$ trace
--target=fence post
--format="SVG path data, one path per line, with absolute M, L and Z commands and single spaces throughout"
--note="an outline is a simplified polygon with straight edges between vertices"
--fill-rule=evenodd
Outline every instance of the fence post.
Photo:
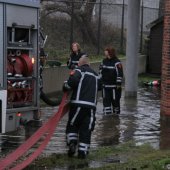
M 102 8 L 102 0 L 100 0 L 99 7 L 99 15 L 98 28 L 97 41 L 98 39 L 97 53 L 98 56 L 100 53 L 100 47 L 101 33 L 101 22 Z
M 74 0 L 72 0 L 71 11 L 71 21 L 70 28 L 71 26 L 70 33 L 70 48 L 73 42 L 73 35 L 74 29 L 73 31 L 74 21 Z
M 141 8 L 141 30 L 140 43 L 140 53 L 142 53 L 143 47 L 143 26 L 144 12 L 144 7 L 143 0 L 142 1 L 141 5 L 142 3 Z
M 123 52 L 123 48 L 124 38 L 124 18 L 125 4 L 125 0 L 123 0 L 122 9 L 122 16 L 121 29 L 121 35 L 120 48 L 120 52 Z

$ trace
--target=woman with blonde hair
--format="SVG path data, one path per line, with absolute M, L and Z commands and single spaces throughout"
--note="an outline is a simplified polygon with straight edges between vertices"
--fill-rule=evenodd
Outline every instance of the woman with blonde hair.
M 79 44 L 77 42 L 73 42 L 75 43 L 72 43 L 71 49 L 71 53 L 69 59 L 67 63 L 68 68 L 71 69 L 75 69 L 78 65 L 79 59 L 80 59 L 82 55 L 83 55 L 85 54 L 81 52 L 81 48 Z

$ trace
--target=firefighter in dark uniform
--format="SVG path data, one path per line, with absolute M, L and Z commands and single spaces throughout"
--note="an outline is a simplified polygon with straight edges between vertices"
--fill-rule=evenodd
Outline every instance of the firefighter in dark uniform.
M 81 52 L 81 50 L 80 45 L 76 42 L 75 41 L 72 45 L 71 49 L 71 53 L 68 62 L 67 60 L 67 65 L 69 69 L 75 69 L 78 65 L 79 60 L 82 55 L 83 55 L 85 54 Z
M 121 90 L 121 86 L 123 75 L 123 70 L 122 65 L 120 61 L 116 56 L 116 53 L 114 48 L 106 48 L 104 52 L 106 57 L 102 62 L 99 69 L 100 71 L 100 76 L 102 81 L 103 87 L 102 93 L 103 95 L 103 110 L 105 115 L 114 114 L 112 113 L 119 114 L 120 114 L 120 106 Z
M 71 71 L 69 79 L 65 82 L 63 86 L 63 90 L 72 90 L 72 94 L 70 102 L 70 106 L 69 117 L 66 129 L 67 143 L 69 147 L 68 154 L 69 157 L 73 156 L 75 153 L 77 145 L 78 145 L 78 158 L 85 158 L 88 153 L 90 147 L 91 135 L 92 132 L 94 128 L 95 122 L 95 114 L 97 99 L 97 95 L 99 78 L 97 73 L 90 68 L 89 64 L 89 60 L 87 56 L 88 55 L 84 55 L 80 58 L 77 69 Z

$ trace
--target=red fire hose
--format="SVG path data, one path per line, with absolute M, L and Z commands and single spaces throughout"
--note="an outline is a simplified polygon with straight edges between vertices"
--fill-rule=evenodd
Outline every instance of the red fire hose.
M 55 130 L 55 129 L 63 115 L 68 112 L 68 110 L 69 108 L 67 103 L 66 103 L 68 95 L 68 94 L 65 93 L 63 96 L 62 101 L 60 105 L 57 113 L 53 116 L 41 127 L 27 140 L 19 147 L 13 152 L 5 157 L 4 159 L 0 160 L 0 170 L 4 170 L 6 168 L 14 170 L 20 170 L 24 168 L 29 165 L 32 161 L 38 157 L 46 146 L 50 140 Z M 17 160 L 27 152 L 43 135 L 46 135 L 43 142 L 41 142 L 40 146 L 32 153 L 28 155 L 30 156 L 25 158 L 24 161 L 20 162 L 13 167 L 11 168 L 10 166 Z
M 33 64 L 31 58 L 30 59 L 29 55 L 25 54 L 22 54 L 20 57 L 20 58 L 22 61 L 25 69 L 24 70 L 24 75 L 27 76 L 31 76 L 33 71 Z
M 20 58 L 21 57 L 15 57 L 16 61 L 14 64 L 14 67 L 15 75 L 18 75 L 23 76 L 23 72 L 25 68 L 24 67 L 23 63 Z
M 21 54 L 21 55 L 14 56 L 12 59 L 10 56 L 7 64 L 7 73 L 11 74 L 8 76 L 12 76 L 13 73 L 15 73 L 15 75 L 19 76 L 23 76 L 28 77 L 26 76 L 31 76 L 33 71 L 33 64 L 31 58 L 30 59 L 29 55 L 25 54 Z
M 21 52 L 22 51 L 18 50 L 13 54 L 15 56 L 12 56 L 12 51 L 9 51 L 9 54 L 7 62 L 7 75 L 13 77 L 13 76 L 17 78 L 18 77 L 27 77 L 32 75 L 33 71 L 33 65 L 32 60 L 29 56 L 28 54 L 21 54 Z M 22 103 L 23 101 L 26 102 L 30 102 L 32 99 L 32 92 L 33 91 L 28 88 L 23 87 L 21 83 L 23 83 L 23 82 L 19 82 L 17 79 L 16 81 L 12 81 L 9 83 L 8 84 L 8 102 Z M 18 84 L 20 83 L 20 85 Z

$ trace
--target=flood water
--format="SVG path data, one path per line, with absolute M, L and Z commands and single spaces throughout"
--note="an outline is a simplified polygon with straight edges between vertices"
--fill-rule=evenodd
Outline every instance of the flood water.
M 160 89 L 156 88 L 143 88 L 141 87 L 138 91 L 138 95 L 137 100 L 133 98 L 129 99 L 124 98 L 124 91 L 121 99 L 121 114 L 118 116 L 114 115 L 110 116 L 103 116 L 103 110 L 102 99 L 100 96 L 98 102 L 96 116 L 96 124 L 95 129 L 92 135 L 91 148 L 96 148 L 99 146 L 105 146 L 114 145 L 130 141 L 135 141 L 136 144 L 150 143 L 153 147 L 158 148 L 160 147 Z M 67 118 L 67 114 L 62 120 L 59 125 L 50 143 L 44 152 L 47 153 L 54 153 L 58 152 L 61 153 L 66 152 L 65 133 L 65 129 Z M 54 108 L 43 108 L 43 112 L 50 115 Z
M 100 146 L 104 146 L 115 145 L 129 141 L 133 141 L 137 144 L 150 143 L 153 147 L 158 148 L 163 148 L 170 147 L 169 140 L 170 129 L 165 126 L 161 126 L 160 121 L 160 89 L 152 87 L 153 88 L 140 87 L 138 91 L 138 95 L 137 99 L 131 98 L 124 98 L 124 91 L 121 99 L 121 114 L 118 116 L 104 116 L 102 110 L 102 99 L 103 98 L 99 97 L 99 101 L 97 106 L 96 119 L 96 124 L 95 129 L 92 135 L 91 148 L 94 149 Z M 65 129 L 67 120 L 67 115 L 65 115 L 59 124 L 50 142 L 46 148 L 42 153 L 46 155 L 54 153 L 66 153 Z M 25 139 L 24 134 L 25 134 L 23 128 L 14 134 L 10 135 L 5 134 L 0 136 L 1 156 L 5 152 L 15 148 L 22 143 Z M 57 107 L 41 107 L 42 113 L 42 119 L 46 120 L 57 111 Z

